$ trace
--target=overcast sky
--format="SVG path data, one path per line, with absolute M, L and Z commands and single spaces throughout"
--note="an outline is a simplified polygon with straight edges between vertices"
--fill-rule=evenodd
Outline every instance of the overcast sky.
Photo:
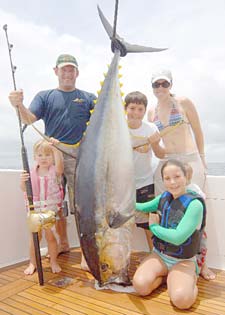
M 152 94 L 150 83 L 151 73 L 158 68 L 165 67 L 171 69 L 174 78 L 173 91 L 176 95 L 189 97 L 195 104 L 201 119 L 205 137 L 207 160 L 213 162 L 225 162 L 225 12 L 225 0 L 219 0 L 169 0 L 160 0 L 156 1 L 146 0 L 133 1 L 129 0 L 120 0 L 117 30 L 121 37 L 125 38 L 128 42 L 156 47 L 169 47 L 165 52 L 129 55 L 121 59 L 123 89 L 125 93 L 135 90 L 139 90 L 145 93 L 149 100 L 149 107 L 155 106 L 156 100 Z M 95 93 L 99 88 L 99 84 L 112 58 L 109 41 L 99 19 L 96 7 L 97 2 L 109 21 L 113 23 L 114 5 L 114 0 L 100 0 L 96 2 L 92 0 L 71 0 L 59 1 L 47 0 L 32 1 L 0 0 L 0 19 L 1 23 L 0 38 L 0 104 L 1 108 L 0 119 L 0 142 L 1 148 L 0 161 L 14 159 L 17 153 L 20 159 L 19 150 L 18 125 L 15 112 L 9 104 L 8 97 L 9 92 L 13 88 L 8 53 L 5 36 L 2 26 L 7 23 L 10 41 L 14 46 L 12 53 L 14 63 L 17 67 L 16 76 L 17 88 L 23 88 L 25 97 L 24 103 L 28 106 L 34 95 L 40 90 L 57 87 L 57 80 L 52 69 L 59 54 L 64 53 L 71 53 L 77 57 L 80 71 L 80 75 L 77 81 L 77 87 Z M 39 137 L 31 127 L 26 132 L 26 142 L 28 146 Z M 42 130 L 42 124 L 37 125 Z

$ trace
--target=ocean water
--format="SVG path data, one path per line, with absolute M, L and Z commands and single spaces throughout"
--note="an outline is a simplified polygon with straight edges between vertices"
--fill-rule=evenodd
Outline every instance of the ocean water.
M 0 169 L 22 169 L 22 163 L 20 153 L 20 149 L 18 145 L 18 148 L 13 147 L 4 151 L 3 149 L 0 153 Z M 208 175 L 221 176 L 225 176 L 225 162 L 207 162 L 207 173 Z M 30 165 L 31 167 L 32 165 L 33 160 L 32 153 L 32 146 L 28 145 L 27 149 L 28 153 L 28 157 Z
M 209 162 L 211 163 L 207 163 L 207 173 L 208 175 L 221 176 L 225 176 L 225 163 L 217 162 L 219 163 L 213 162 Z

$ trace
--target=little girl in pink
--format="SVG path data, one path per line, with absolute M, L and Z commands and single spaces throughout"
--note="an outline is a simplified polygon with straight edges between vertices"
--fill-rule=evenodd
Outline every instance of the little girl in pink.
M 45 210 L 50 210 L 54 211 L 56 215 L 56 219 L 62 215 L 62 210 L 63 192 L 61 182 L 61 177 L 63 173 L 63 160 L 61 152 L 45 140 L 40 140 L 33 146 L 35 165 L 30 174 L 32 186 L 34 207 L 37 212 Z M 50 264 L 53 273 L 59 273 L 62 269 L 57 262 L 57 257 L 58 251 L 57 240 L 51 227 L 44 229 L 50 257 Z M 34 273 L 36 269 L 35 254 L 33 241 L 31 236 L 29 248 L 30 256 L 30 262 L 28 266 L 24 271 L 25 275 L 30 275 Z M 22 190 L 26 193 L 26 187 L 25 183 L 28 179 L 30 175 L 26 172 L 21 173 L 21 181 L 20 185 Z M 41 233 L 39 233 L 39 238 L 41 238 Z

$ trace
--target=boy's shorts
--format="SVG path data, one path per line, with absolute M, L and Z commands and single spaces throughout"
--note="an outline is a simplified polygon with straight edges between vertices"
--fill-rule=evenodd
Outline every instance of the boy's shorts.
M 150 184 L 150 185 L 140 188 L 136 190 L 136 202 L 143 203 L 152 200 L 154 197 L 154 184 Z M 145 223 L 143 219 L 143 222 L 139 223 L 136 223 L 136 226 L 142 228 L 149 230 L 149 224 L 147 219 Z M 143 215 L 143 213 L 140 213 L 140 215 Z M 146 217 L 148 216 L 145 213 Z M 137 217 L 138 219 L 138 214 Z

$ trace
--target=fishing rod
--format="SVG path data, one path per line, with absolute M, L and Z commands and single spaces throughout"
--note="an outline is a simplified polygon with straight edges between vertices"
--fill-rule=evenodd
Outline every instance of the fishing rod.
M 16 107 L 17 114 L 19 126 L 20 136 L 22 146 L 21 148 L 22 154 L 23 166 L 25 165 L 24 170 L 28 170 L 26 171 L 29 172 L 29 167 L 28 163 L 27 154 L 24 142 L 23 134 L 25 130 L 28 126 L 27 124 L 22 125 L 21 116 L 18 107 Z M 7 25 L 6 23 L 3 27 L 4 31 L 5 31 L 8 49 L 12 76 L 14 89 L 16 92 L 16 83 L 15 76 L 16 66 L 13 64 L 12 59 L 11 51 L 13 47 L 13 45 L 9 43 L 8 35 L 7 30 Z M 49 137 L 45 135 L 36 127 L 35 127 L 33 123 L 29 123 L 36 132 L 44 139 L 48 142 L 49 142 L 60 151 L 65 154 L 75 159 L 77 158 L 74 154 L 70 153 L 63 149 L 61 144 L 52 144 Z M 26 187 L 28 196 L 32 196 L 32 200 L 33 200 L 32 187 L 31 185 L 27 184 Z
M 23 133 L 26 128 L 26 125 L 22 126 L 22 124 L 20 112 L 18 107 L 16 107 L 16 109 L 18 120 L 20 136 L 21 146 L 21 154 L 23 166 L 23 168 L 26 172 L 30 174 L 30 170 L 28 161 L 28 157 L 27 152 L 24 141 Z M 38 236 L 38 232 L 32 232 L 34 246 L 35 252 L 36 265 L 38 274 L 39 284 L 42 285 L 44 284 L 43 272 L 41 258 L 39 240 Z M 3 25 L 3 29 L 5 32 L 8 50 L 12 75 L 13 85 L 15 92 L 16 90 L 16 83 L 15 76 L 16 66 L 13 64 L 12 59 L 11 50 L 12 52 L 13 45 L 9 43 L 8 35 L 7 30 L 7 24 Z M 26 191 L 29 205 L 29 210 L 34 212 L 33 197 L 32 186 L 30 176 L 29 178 L 25 183 L 26 187 Z

